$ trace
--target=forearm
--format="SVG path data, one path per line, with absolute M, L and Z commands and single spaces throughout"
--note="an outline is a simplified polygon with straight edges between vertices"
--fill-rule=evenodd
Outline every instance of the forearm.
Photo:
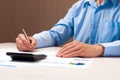
M 34 39 L 35 38 L 37 42 L 36 48 L 47 47 L 45 46 L 50 46 L 54 45 L 54 39 L 52 39 L 50 33 L 49 35 L 49 31 L 44 31 L 33 35 Z
M 57 25 L 59 26 L 56 26 L 49 30 L 48 31 L 44 31 L 40 33 L 38 33 L 32 36 L 36 39 L 37 42 L 37 44 L 36 48 L 50 46 L 58 46 L 63 44 L 64 43 L 71 37 L 72 33 L 71 28 L 66 27 L 61 25 Z

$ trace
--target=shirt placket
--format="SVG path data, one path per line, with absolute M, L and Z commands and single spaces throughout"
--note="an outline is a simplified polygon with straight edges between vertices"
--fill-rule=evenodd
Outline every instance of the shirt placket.
M 92 27 L 90 40 L 90 44 L 95 44 L 97 42 L 95 41 L 98 28 L 99 21 L 99 17 L 98 12 L 99 12 L 99 8 L 96 8 L 94 15 L 93 23 Z

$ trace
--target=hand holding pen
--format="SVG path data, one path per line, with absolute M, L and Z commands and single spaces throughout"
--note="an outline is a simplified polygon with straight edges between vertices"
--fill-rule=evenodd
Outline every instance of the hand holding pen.
M 28 37 L 24 29 L 22 30 L 23 32 L 23 34 L 19 34 L 16 39 L 16 45 L 18 49 L 18 50 L 23 51 L 33 51 L 35 48 L 37 43 L 35 39 L 32 37 Z

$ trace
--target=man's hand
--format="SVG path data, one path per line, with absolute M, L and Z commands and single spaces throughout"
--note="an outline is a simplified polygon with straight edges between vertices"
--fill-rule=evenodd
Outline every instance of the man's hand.
M 25 37 L 24 34 L 19 34 L 17 38 L 16 39 L 16 45 L 18 49 L 18 50 L 23 51 L 33 51 L 35 48 L 37 43 L 35 39 L 33 37 L 29 37 L 29 41 L 30 40 L 29 42 Z
M 82 43 L 77 41 L 73 41 L 63 46 L 61 50 L 58 52 L 56 56 L 59 57 L 63 57 L 67 58 L 72 57 L 98 57 L 103 55 L 104 51 L 104 47 L 98 44 L 93 45 Z

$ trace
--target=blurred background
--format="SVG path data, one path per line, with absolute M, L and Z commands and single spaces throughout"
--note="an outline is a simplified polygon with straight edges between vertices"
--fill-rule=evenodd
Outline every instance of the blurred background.
M 78 0 L 0 0 L 0 43 L 3 42 L 15 42 L 15 39 L 19 33 L 22 33 L 22 29 L 24 28 L 26 30 L 27 34 L 31 36 L 35 33 L 37 33 L 41 31 L 50 29 L 58 20 L 64 17 L 68 10 L 72 5 L 72 4 L 76 2 Z

